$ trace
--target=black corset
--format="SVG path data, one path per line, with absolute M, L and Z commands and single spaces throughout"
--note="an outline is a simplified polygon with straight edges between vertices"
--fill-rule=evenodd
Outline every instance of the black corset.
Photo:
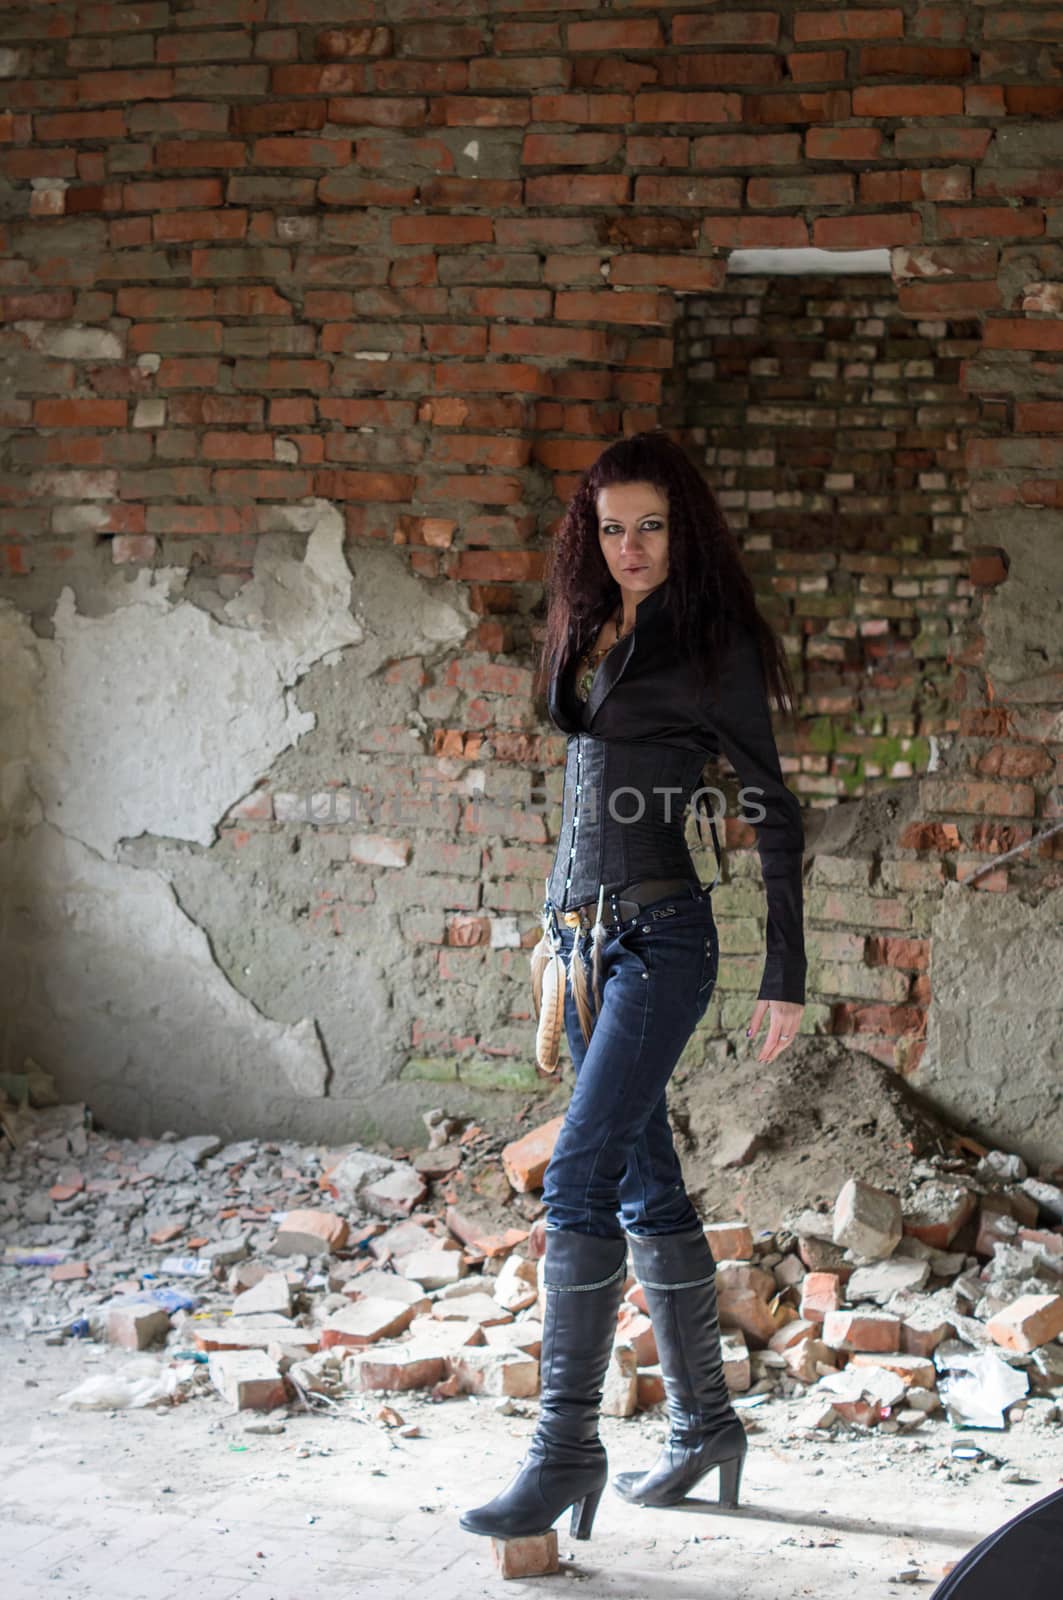
M 560 911 L 597 899 L 602 885 L 607 895 L 645 878 L 686 877 L 696 882 L 699 876 L 685 840 L 684 814 L 692 792 L 699 786 L 704 754 L 657 744 L 603 739 L 581 732 L 568 740 L 560 835 L 546 893 Z

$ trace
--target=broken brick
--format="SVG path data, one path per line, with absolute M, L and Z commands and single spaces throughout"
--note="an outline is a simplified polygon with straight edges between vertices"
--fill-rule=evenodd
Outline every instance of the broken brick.
M 833 1225 L 833 1242 L 867 1259 L 876 1259 L 890 1255 L 901 1239 L 903 1230 L 901 1204 L 896 1195 L 852 1177 L 843 1186 L 835 1202 Z
M 827 1313 L 823 1321 L 822 1337 L 825 1344 L 836 1350 L 885 1352 L 898 1350 L 901 1325 L 898 1318 L 887 1313 L 852 1310 L 834 1310 Z
M 505 1260 L 493 1284 L 493 1294 L 496 1301 L 511 1313 L 522 1310 L 534 1303 L 538 1294 L 537 1271 L 534 1263 L 514 1254 Z
M 985 1329 L 995 1343 L 1003 1348 L 1018 1352 L 1030 1352 L 1063 1334 L 1063 1295 L 1022 1295 L 989 1320 Z
M 721 1332 L 721 1357 L 725 1382 L 730 1393 L 743 1392 L 749 1388 L 751 1383 L 751 1366 L 748 1346 L 742 1332 L 738 1331 Z
M 738 1289 L 721 1292 L 718 1297 L 719 1320 L 722 1328 L 741 1330 L 757 1349 L 766 1346 L 776 1330 L 776 1323 L 765 1299 L 753 1289 Z
M 443 1241 L 443 1234 L 413 1219 L 395 1223 L 369 1239 L 369 1253 L 379 1262 L 397 1260 L 417 1250 L 425 1250 L 440 1247 Z
M 394 1169 L 365 1186 L 361 1191 L 360 1199 L 368 1209 L 383 1217 L 408 1217 L 411 1211 L 426 1198 L 428 1190 L 425 1178 L 410 1165 L 397 1165 Z
M 262 1350 L 217 1352 L 209 1356 L 208 1367 L 210 1380 L 219 1393 L 239 1410 L 269 1410 L 287 1403 L 288 1393 L 286 1384 L 276 1365 Z
M 483 1327 L 510 1324 L 513 1320 L 512 1313 L 502 1307 L 494 1297 L 486 1293 L 476 1293 L 438 1301 L 430 1308 L 433 1319 L 441 1321 L 466 1320 L 475 1322 Z
M 303 1254 L 314 1256 L 342 1249 L 347 1241 L 348 1226 L 344 1218 L 315 1208 L 289 1211 L 280 1225 L 271 1247 L 273 1254 Z
M 364 1347 L 384 1339 L 392 1338 L 405 1330 L 413 1320 L 414 1306 L 391 1299 L 369 1298 L 357 1301 L 331 1315 L 321 1328 L 320 1343 L 322 1350 L 337 1346 Z
M 665 1401 L 666 1393 L 663 1375 L 659 1367 L 651 1367 L 644 1369 L 638 1369 L 636 1376 L 637 1386 L 637 1410 L 649 1409 Z
M 803 1320 L 821 1324 L 828 1313 L 837 1309 L 841 1303 L 841 1284 L 837 1274 L 820 1272 L 808 1272 L 802 1283 L 800 1314 Z
M 819 1337 L 807 1336 L 782 1351 L 788 1374 L 804 1383 L 813 1383 L 823 1375 L 821 1368 L 837 1366 L 837 1355 Z
M 455 1282 L 466 1275 L 466 1266 L 462 1251 L 435 1248 L 427 1250 L 418 1250 L 402 1257 L 399 1264 L 402 1274 L 408 1279 L 413 1280 L 426 1290 L 433 1290 Z
M 379 1298 L 398 1301 L 413 1306 L 418 1310 L 428 1310 L 431 1302 L 422 1294 L 423 1286 L 396 1273 L 370 1268 L 354 1278 L 330 1272 L 328 1287 L 333 1292 L 340 1291 L 352 1300 Z M 344 1269 L 354 1264 L 342 1263 Z
M 704 1233 L 716 1262 L 727 1261 L 749 1261 L 754 1255 L 754 1243 L 752 1233 L 748 1226 L 740 1221 L 716 1223 L 705 1226 Z
M 126 1349 L 137 1351 L 147 1349 L 158 1340 L 165 1338 L 171 1327 L 168 1313 L 160 1307 L 140 1302 L 124 1307 L 114 1306 L 106 1308 L 105 1325 L 107 1341 Z
M 776 1287 L 773 1275 L 761 1268 L 741 1261 L 722 1261 L 717 1265 L 716 1284 L 718 1293 L 725 1294 L 746 1291 L 753 1292 L 766 1302 L 776 1294 Z
M 832 1272 L 844 1282 L 846 1277 L 853 1269 L 851 1264 L 846 1262 L 844 1250 L 839 1245 L 814 1237 L 802 1237 L 798 1240 L 798 1255 L 804 1266 L 811 1272 Z
M 507 1228 L 501 1233 L 495 1232 L 492 1221 L 467 1208 L 451 1205 L 447 1207 L 446 1218 L 447 1227 L 461 1242 L 479 1254 L 489 1258 L 505 1257 L 530 1238 L 528 1229 Z
M 181 1223 L 175 1223 L 162 1226 L 152 1231 L 149 1235 L 149 1243 L 160 1245 L 168 1243 L 181 1236 L 185 1230 L 185 1225 Z
M 638 1366 L 649 1366 L 657 1363 L 658 1355 L 652 1323 L 649 1317 L 628 1304 L 622 1304 L 618 1312 L 616 1339 L 631 1346 L 635 1353 Z
M 540 1188 L 563 1122 L 563 1116 L 557 1116 L 544 1124 L 504 1146 L 501 1153 L 502 1164 L 506 1175 L 513 1188 L 522 1194 Z
M 69 1261 L 52 1266 L 49 1275 L 51 1281 L 56 1282 L 72 1281 L 87 1278 L 90 1274 L 90 1268 L 86 1262 Z
M 903 1213 L 903 1232 L 941 1251 L 947 1249 L 964 1224 L 973 1214 L 978 1203 L 976 1195 L 964 1186 L 936 1181 L 922 1183 L 906 1204 Z
M 795 1318 L 776 1330 L 769 1342 L 769 1348 L 778 1353 L 782 1353 L 812 1336 L 818 1336 L 822 1322 L 810 1319 Z
M 936 1388 L 937 1372 L 933 1362 L 913 1355 L 894 1352 L 857 1352 L 852 1355 L 849 1366 L 853 1368 L 871 1367 L 891 1372 L 902 1379 L 907 1387 L 932 1391 Z
M 254 1285 L 235 1297 L 230 1313 L 235 1316 L 254 1314 L 266 1314 L 290 1317 L 292 1308 L 291 1300 L 292 1290 L 285 1273 L 267 1272 Z
M 519 1351 L 486 1347 L 464 1348 L 447 1356 L 448 1375 L 458 1377 L 461 1392 L 501 1397 L 530 1398 L 539 1392 L 539 1362 Z
M 559 1572 L 558 1541 L 556 1531 L 551 1529 L 547 1534 L 506 1540 L 495 1538 L 491 1540 L 492 1550 L 499 1574 L 504 1579 L 526 1578 L 552 1574 Z
M 628 1343 L 620 1343 L 613 1346 L 604 1381 L 601 1409 L 602 1416 L 627 1417 L 635 1414 L 638 1398 L 638 1362 L 635 1350 Z
M 445 1358 L 433 1350 L 411 1344 L 379 1345 L 348 1357 L 344 1364 L 344 1371 L 354 1389 L 373 1392 L 393 1392 L 429 1388 L 445 1378 Z
M 519 1350 L 538 1359 L 541 1353 L 542 1335 L 542 1324 L 534 1319 L 524 1319 L 501 1325 L 484 1327 L 483 1332 L 485 1342 L 493 1347 Z

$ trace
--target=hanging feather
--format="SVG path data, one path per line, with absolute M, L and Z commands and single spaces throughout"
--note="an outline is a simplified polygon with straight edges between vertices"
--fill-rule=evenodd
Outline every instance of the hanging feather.
M 584 961 L 579 951 L 580 933 L 574 940 L 569 969 L 572 980 L 573 995 L 584 1043 L 589 1043 L 596 1014 L 600 1010 L 601 996 L 600 972 L 601 968 L 601 950 L 606 935 L 602 917 L 604 901 L 604 886 L 600 886 L 597 911 L 592 933 L 592 956 L 594 999 L 593 1007 L 588 992 L 587 977 Z
M 580 1027 L 585 1044 L 589 1042 L 593 1024 L 593 1020 L 587 992 L 587 981 L 584 963 L 580 949 L 581 933 L 577 931 L 570 954 L 568 971 L 572 984 L 572 991 Z
M 565 968 L 560 949 L 549 950 L 541 971 L 540 998 L 536 1039 L 536 1071 L 538 1076 L 546 1078 L 559 1078 L 562 1070 L 559 1055 L 559 1048 L 563 1024 L 565 985 Z
M 541 937 L 530 956 L 531 981 L 534 1015 L 538 1019 L 541 1013 L 543 973 L 550 959 L 553 946 L 549 932 L 545 927 Z
M 533 1008 L 537 1021 L 536 1048 L 536 1073 L 541 1077 L 555 1078 L 560 1075 L 559 1046 L 564 1017 L 565 973 L 560 936 L 550 916 L 548 896 L 548 879 L 546 885 L 547 898 L 544 902 L 542 918 L 542 934 L 530 957 Z

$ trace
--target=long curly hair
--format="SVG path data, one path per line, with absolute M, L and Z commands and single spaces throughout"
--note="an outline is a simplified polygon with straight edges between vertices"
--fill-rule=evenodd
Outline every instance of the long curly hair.
M 620 600 L 620 588 L 610 573 L 600 547 L 596 496 L 601 487 L 648 480 L 666 493 L 669 506 L 667 609 L 679 649 L 693 661 L 699 688 L 704 692 L 715 683 L 719 664 L 736 628 L 751 631 L 757 642 L 769 698 L 793 720 L 795 712 L 794 685 L 782 643 L 760 610 L 734 534 L 708 482 L 680 445 L 662 430 L 642 431 L 608 445 L 582 476 L 558 526 L 544 577 L 547 612 L 545 633 L 533 682 L 533 693 L 544 694 L 555 669 L 561 672 L 592 643 Z

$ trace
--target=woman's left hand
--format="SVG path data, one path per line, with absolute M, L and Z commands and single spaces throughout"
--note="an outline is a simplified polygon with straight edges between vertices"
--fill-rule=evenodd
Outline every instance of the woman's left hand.
M 770 1010 L 770 1021 L 768 1033 L 757 1059 L 760 1063 L 772 1062 L 792 1043 L 798 1032 L 804 1008 L 801 1004 L 772 1000 L 758 1000 L 755 1005 L 747 1035 L 751 1040 L 755 1039 L 765 1015 Z

